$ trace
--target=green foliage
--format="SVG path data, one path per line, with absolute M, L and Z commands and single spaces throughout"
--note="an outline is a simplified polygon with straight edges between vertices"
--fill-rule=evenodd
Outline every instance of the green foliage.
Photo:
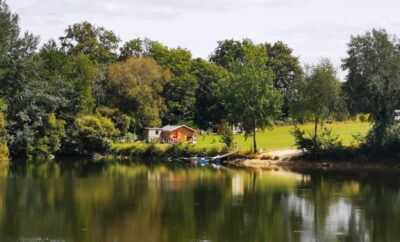
M 165 108 L 161 94 L 169 78 L 169 74 L 165 71 L 151 58 L 130 58 L 124 62 L 116 63 L 109 66 L 107 79 L 108 91 L 108 104 L 118 109 L 132 117 L 137 131 L 145 127 L 157 127 L 161 125 L 161 116 L 164 112 Z M 128 117 L 123 117 L 127 122 Z M 125 121 L 121 119 L 119 121 Z
M 338 155 L 344 150 L 344 146 L 340 140 L 338 135 L 333 135 L 332 130 L 325 127 L 318 133 L 316 143 L 313 137 L 315 137 L 313 133 L 302 130 L 297 126 L 292 130 L 292 134 L 295 138 L 296 147 L 302 150 L 316 158 L 331 157 Z
M 126 132 L 128 133 L 124 133 L 124 135 L 119 138 L 118 141 L 122 143 L 132 143 L 138 140 L 138 139 L 137 135 L 134 134 L 130 132 Z
M 70 154 L 91 155 L 95 153 L 103 153 L 108 150 L 111 144 L 112 138 L 118 135 L 119 131 L 115 127 L 114 123 L 110 119 L 106 117 L 91 115 L 83 115 L 85 116 L 78 117 L 75 121 L 74 126 L 70 127 L 67 133 L 67 137 L 64 141 L 63 146 L 63 152 Z
M 142 57 L 144 53 L 144 47 L 145 49 L 144 42 L 146 42 L 140 39 L 141 38 L 136 38 L 125 43 L 120 49 L 120 55 L 119 59 L 121 60 L 125 60 L 131 57 L 136 58 Z
M 119 130 L 120 130 L 122 135 L 128 134 L 128 130 L 130 129 L 131 124 L 134 120 L 134 118 L 127 115 L 123 113 L 118 109 L 116 108 L 112 108 L 105 106 L 101 106 L 96 109 L 96 113 L 97 113 L 101 116 L 107 117 L 111 119 L 115 125 L 115 127 Z
M 232 63 L 243 61 L 245 58 L 245 49 L 251 46 L 254 46 L 253 42 L 249 39 L 244 39 L 243 41 L 239 41 L 231 39 L 231 40 L 218 41 L 218 45 L 213 54 L 211 55 L 210 60 L 211 62 L 221 66 L 229 70 L 233 70 L 230 68 L 232 67 Z
M 38 37 L 28 33 L 21 35 L 21 31 L 19 25 L 19 19 L 18 15 L 11 12 L 7 4 L 2 0 L 0 0 L 0 66 L 0 97 L 5 97 L 7 103 L 12 103 L 14 98 L 16 98 L 22 89 L 34 74 L 33 71 L 36 69 L 31 66 L 35 66 L 34 55 L 39 41 Z
M 33 142 L 28 144 L 28 155 L 35 158 L 45 158 L 57 153 L 61 146 L 61 141 L 65 134 L 65 121 L 57 119 L 54 113 L 51 113 L 48 117 L 45 123 L 45 127 L 42 135 L 38 136 L 34 138 Z
M 220 89 L 220 94 L 224 102 L 228 121 L 232 124 L 240 123 L 245 131 L 246 136 L 253 135 L 254 152 L 257 152 L 255 132 L 256 128 L 263 128 L 271 127 L 276 116 L 280 113 L 281 103 L 281 93 L 273 87 L 273 74 L 271 69 L 266 69 L 265 66 L 268 60 L 265 56 L 265 52 L 264 48 L 258 47 L 250 47 L 245 50 L 245 55 L 244 60 L 236 62 L 231 67 L 232 72 L 226 79 L 221 82 Z
M 347 95 L 347 101 L 350 107 L 350 111 L 354 113 L 359 112 L 369 113 L 374 124 L 369 141 L 373 143 L 372 146 L 382 147 L 387 141 L 390 128 L 394 123 L 394 110 L 399 109 L 400 105 L 400 48 L 399 50 L 400 43 L 396 37 L 392 37 L 384 30 L 378 30 L 375 29 L 362 35 L 353 36 L 348 46 L 348 56 L 343 62 L 343 67 L 348 73 L 344 86 L 344 90 Z
M 291 103 L 296 99 L 297 93 L 297 85 L 301 80 L 303 74 L 303 70 L 300 64 L 298 57 L 293 56 L 292 49 L 282 42 L 279 41 L 273 44 L 265 43 L 268 60 L 267 66 L 271 67 L 274 74 L 274 78 L 273 82 L 275 87 L 282 91 L 283 95 L 283 100 L 282 111 L 286 118 L 289 116 L 289 111 Z
M 360 142 L 362 145 L 362 149 L 366 154 L 380 158 L 385 157 L 392 157 L 396 159 L 400 156 L 400 124 L 396 123 L 385 130 L 385 138 L 384 142 L 380 145 L 376 144 L 378 137 L 376 137 L 376 132 L 369 132 L 367 136 Z
M 322 122 L 328 118 L 334 117 L 338 113 L 343 112 L 343 105 L 340 87 L 340 82 L 336 75 L 336 71 L 328 59 L 323 59 L 318 65 L 309 67 L 304 79 L 298 84 L 298 96 L 292 106 L 292 114 L 295 118 L 309 120 L 313 120 L 317 119 L 317 123 Z
M 102 27 L 97 27 L 86 21 L 74 24 L 68 27 L 65 31 L 65 36 L 60 37 L 61 45 L 62 50 L 66 52 L 68 55 L 77 56 L 82 54 L 88 56 L 89 59 L 95 63 L 99 64 L 110 63 L 117 59 L 116 51 L 118 47 L 120 40 L 113 32 Z
M 218 86 L 219 82 L 227 76 L 227 71 L 219 66 L 212 64 L 200 59 L 196 59 L 193 63 L 192 70 L 193 68 L 193 74 L 197 77 L 199 82 L 199 86 L 196 92 L 195 110 L 194 119 L 195 123 L 200 127 L 204 129 L 211 128 L 215 125 L 219 123 L 226 118 L 226 112 L 224 108 L 223 102 L 218 95 Z
M 292 105 L 292 115 L 296 118 L 302 120 L 313 120 L 314 124 L 314 143 L 313 147 L 316 149 L 314 153 L 318 152 L 318 126 L 319 124 L 323 125 L 325 120 L 334 117 L 338 114 L 345 112 L 342 95 L 341 96 L 340 82 L 336 76 L 336 72 L 329 60 L 324 59 L 316 66 L 309 67 L 309 68 L 303 80 L 298 83 L 298 96 Z
M 9 151 L 8 149 L 6 135 L 7 135 L 6 128 L 6 120 L 4 114 L 3 115 L 2 110 L 1 105 L 2 107 L 1 100 L 0 101 L 0 161 L 3 161 L 8 160 L 9 155 Z
M 279 41 L 273 44 L 267 43 L 259 45 L 255 44 L 249 39 L 245 39 L 241 41 L 231 40 L 218 41 L 218 46 L 210 58 L 210 61 L 227 69 L 232 71 L 232 63 L 243 61 L 245 58 L 245 48 L 253 48 L 258 46 L 264 48 L 267 59 L 265 66 L 259 68 L 271 69 L 274 74 L 273 83 L 274 87 L 282 91 L 283 97 L 283 101 L 282 110 L 285 117 L 289 116 L 289 108 L 291 103 L 296 97 L 296 85 L 302 79 L 303 70 L 297 57 L 293 56 L 292 51 L 287 45 Z
M 221 141 L 229 147 L 229 148 L 232 147 L 234 141 L 234 137 L 232 127 L 228 124 L 224 126 L 223 134 L 222 132 L 221 137 Z
M 93 84 L 96 74 L 96 69 L 91 61 L 85 55 L 80 55 L 71 57 L 60 51 L 54 41 L 50 41 L 39 51 L 40 63 L 39 79 L 57 88 L 56 93 L 57 91 L 59 97 L 65 98 L 65 104 L 56 110 L 57 115 L 65 119 L 67 119 L 79 113 L 87 114 L 92 112 L 94 107 L 94 99 L 92 94 Z

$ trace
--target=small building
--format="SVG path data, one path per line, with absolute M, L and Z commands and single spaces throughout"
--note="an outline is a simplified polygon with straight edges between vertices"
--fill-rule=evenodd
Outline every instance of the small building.
M 145 133 L 146 141 L 148 142 L 152 142 L 154 139 L 159 140 L 161 139 L 162 128 L 145 128 Z
M 394 118 L 396 122 L 400 122 L 400 110 L 395 110 L 394 113 Z
M 145 131 L 145 137 L 147 142 L 151 142 L 155 139 L 158 139 L 159 142 L 164 143 L 171 143 L 179 141 L 183 143 L 190 142 L 196 142 L 197 140 L 196 134 L 196 130 L 193 129 L 185 125 L 168 125 L 161 128 L 146 128 Z

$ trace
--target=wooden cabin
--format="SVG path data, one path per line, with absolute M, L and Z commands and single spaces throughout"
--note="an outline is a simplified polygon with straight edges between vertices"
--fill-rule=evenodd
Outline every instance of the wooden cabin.
M 173 143 L 179 141 L 183 143 L 192 142 L 196 143 L 197 139 L 196 134 L 196 130 L 193 129 L 185 125 L 168 125 L 161 128 L 146 128 L 145 131 L 145 137 L 147 142 L 152 142 L 155 138 L 156 140 L 157 138 L 160 143 Z

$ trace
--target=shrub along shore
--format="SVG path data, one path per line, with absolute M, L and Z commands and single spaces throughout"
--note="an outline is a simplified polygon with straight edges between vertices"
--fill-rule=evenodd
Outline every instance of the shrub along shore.
M 169 158 L 188 157 L 197 155 L 206 156 L 214 156 L 229 152 L 229 148 L 224 144 L 195 145 L 193 144 L 182 144 L 178 142 L 171 144 L 148 144 L 142 143 L 120 144 L 112 144 L 108 154 L 115 157 L 136 158 Z

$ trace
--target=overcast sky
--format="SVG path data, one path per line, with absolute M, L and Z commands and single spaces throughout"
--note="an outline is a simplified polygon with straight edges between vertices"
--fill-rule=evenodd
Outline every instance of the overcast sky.
M 400 0 L 395 0 L 7 0 L 13 12 L 19 13 L 22 28 L 41 36 L 42 43 L 51 38 L 57 38 L 61 35 L 68 25 L 85 20 L 89 21 L 98 26 L 103 26 L 113 31 L 124 41 L 139 37 L 147 37 L 161 42 L 170 47 L 180 46 L 189 49 L 195 57 L 207 58 L 215 48 L 218 40 L 250 38 L 255 42 L 274 42 L 280 40 L 286 43 L 294 50 L 294 54 L 300 57 L 301 63 L 315 63 L 322 57 L 329 57 L 338 68 L 341 60 L 346 54 L 346 46 L 351 35 L 363 33 L 372 28 L 384 28 L 393 34 L 400 34 Z

